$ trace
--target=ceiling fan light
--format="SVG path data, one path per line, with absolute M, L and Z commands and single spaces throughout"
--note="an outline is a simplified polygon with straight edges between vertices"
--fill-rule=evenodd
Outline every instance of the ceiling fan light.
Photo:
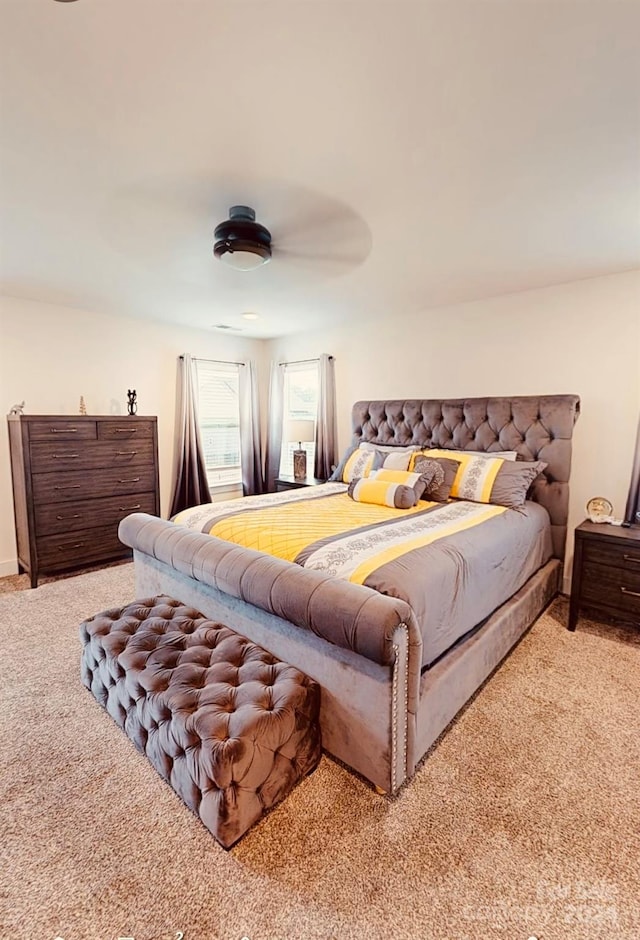
M 265 227 L 255 221 L 255 211 L 248 206 L 233 206 L 229 211 L 229 220 L 221 223 L 215 229 L 214 255 L 228 265 L 238 270 L 252 270 L 271 260 L 271 234 Z
M 230 244 L 226 243 L 216 243 L 213 254 L 227 265 L 236 269 L 245 271 L 255 269 L 268 262 L 271 258 L 271 250 L 265 246 L 241 243 Z

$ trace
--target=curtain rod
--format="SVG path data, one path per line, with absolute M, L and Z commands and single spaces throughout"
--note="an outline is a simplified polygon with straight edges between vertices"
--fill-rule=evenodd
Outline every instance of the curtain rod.
M 319 356 L 314 358 L 299 360 L 284 360 L 279 363 L 284 365 L 293 364 L 302 364 L 314 362 L 319 362 Z M 327 357 L 330 360 L 334 360 L 334 356 L 331 355 Z
M 240 366 L 244 366 L 247 364 L 245 362 L 211 359 L 191 356 L 192 361 L 199 361 L 211 363 L 230 364 Z M 180 355 L 178 358 L 182 360 L 184 359 L 184 355 Z

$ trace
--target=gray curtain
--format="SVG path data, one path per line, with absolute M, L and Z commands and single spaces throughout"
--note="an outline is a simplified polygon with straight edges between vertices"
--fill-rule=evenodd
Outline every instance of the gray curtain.
M 284 382 L 284 364 L 272 362 L 271 366 L 268 411 L 268 421 L 265 464 L 266 492 L 275 492 L 275 481 L 279 474 L 282 442 L 284 402 L 283 398 Z
M 174 444 L 174 469 L 170 516 L 192 506 L 211 502 L 197 416 L 197 395 L 193 363 L 190 355 L 186 354 L 178 359 L 177 372 L 177 393 Z
M 640 422 L 639 420 L 635 449 L 631 480 L 625 512 L 624 521 L 633 524 L 640 524 Z
M 315 440 L 315 453 L 314 474 L 316 478 L 327 480 L 330 476 L 336 461 L 337 439 L 336 399 L 334 357 L 322 353 L 319 359 L 318 401 Z
M 259 410 L 259 401 L 255 362 L 248 361 L 239 369 L 239 402 L 242 482 L 244 495 L 261 494 L 264 489 L 261 460 Z

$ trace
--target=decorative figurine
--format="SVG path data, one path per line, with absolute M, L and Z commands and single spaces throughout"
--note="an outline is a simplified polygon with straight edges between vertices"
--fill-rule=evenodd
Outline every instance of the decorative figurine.
M 86 415 L 87 413 L 86 405 L 84 399 L 84 398 L 81 394 L 80 398 L 79 411 L 80 415 Z
M 20 415 L 24 413 L 24 407 L 25 403 L 24 399 L 21 403 L 13 405 L 10 409 L 9 414 L 11 415 L 15 414 L 16 415 Z
M 135 415 L 137 411 L 137 394 L 135 389 L 133 390 L 128 390 L 127 394 L 128 396 L 128 411 L 129 415 Z

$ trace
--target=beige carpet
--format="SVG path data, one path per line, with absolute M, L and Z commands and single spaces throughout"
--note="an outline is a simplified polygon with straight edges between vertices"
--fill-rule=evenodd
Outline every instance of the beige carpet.
M 414 780 L 394 799 L 384 798 L 329 758 L 229 853 L 220 848 L 80 684 L 77 625 L 86 615 L 133 598 L 132 569 L 128 564 L 0 596 L 0 751 L 2 755 L 2 824 L 0 936 L 14 940 L 112 940 L 177 940 L 256 940 L 342 940 L 523 938 L 589 940 L 640 937 L 640 631 L 582 622 L 574 635 L 565 630 L 566 602 L 561 599 L 544 615 L 427 757 Z

